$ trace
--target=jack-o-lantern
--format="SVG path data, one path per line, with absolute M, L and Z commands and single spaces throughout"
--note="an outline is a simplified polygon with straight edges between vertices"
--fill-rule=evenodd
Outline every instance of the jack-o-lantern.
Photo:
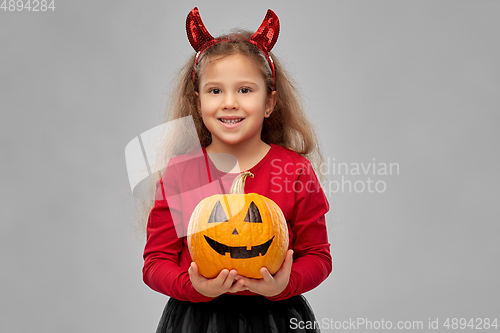
M 283 213 L 278 205 L 269 198 L 255 193 L 244 194 L 244 186 L 247 175 L 253 177 L 252 173 L 246 171 L 237 176 L 232 183 L 229 195 L 214 195 L 203 200 L 198 204 L 192 213 L 188 228 L 188 246 L 192 259 L 197 263 L 201 274 L 207 278 L 215 278 L 222 269 L 236 269 L 240 275 L 252 278 L 262 278 L 260 267 L 266 267 L 272 275 L 277 272 L 281 266 L 285 257 L 289 242 L 287 226 Z

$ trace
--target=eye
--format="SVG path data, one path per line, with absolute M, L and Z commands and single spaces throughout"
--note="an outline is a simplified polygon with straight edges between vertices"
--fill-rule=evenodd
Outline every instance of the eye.
M 210 90 L 209 88 L 209 93 L 216 94 L 220 94 L 221 92 L 221 90 L 217 88 L 211 88 Z
M 251 92 L 251 89 L 247 87 L 244 87 L 240 89 L 239 92 L 243 93 L 244 94 Z
M 244 219 L 245 222 L 260 223 L 262 223 L 262 219 L 260 213 L 260 212 L 256 204 L 252 201 L 250 205 L 246 215 Z
M 218 200 L 212 211 L 208 221 L 207 223 L 223 222 L 227 222 L 228 220 L 221 204 Z

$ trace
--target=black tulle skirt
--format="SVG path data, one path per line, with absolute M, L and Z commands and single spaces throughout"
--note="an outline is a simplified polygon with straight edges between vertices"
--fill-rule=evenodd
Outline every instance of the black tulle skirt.
M 296 332 L 313 333 L 320 332 L 320 329 L 300 329 L 297 327 L 306 327 L 305 323 L 315 323 L 314 314 L 305 297 L 301 295 L 279 301 L 270 301 L 262 296 L 245 296 L 224 294 L 209 302 L 193 303 L 170 298 L 166 305 L 159 323 L 156 333 L 269 333 Z

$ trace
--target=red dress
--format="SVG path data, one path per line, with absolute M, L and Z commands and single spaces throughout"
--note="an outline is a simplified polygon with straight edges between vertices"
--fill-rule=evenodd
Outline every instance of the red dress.
M 147 241 L 145 246 L 143 276 L 144 282 L 153 289 L 180 301 L 187 301 L 195 303 L 211 301 L 215 299 L 200 294 L 193 287 L 187 271 L 192 260 L 188 250 L 185 234 L 191 213 L 202 199 L 215 194 L 229 193 L 229 188 L 237 174 L 227 174 L 217 169 L 208 156 L 204 147 L 189 153 L 172 158 L 161 180 L 157 182 L 156 202 L 149 216 L 147 230 Z M 281 294 L 266 299 L 273 301 L 285 300 L 311 290 L 320 284 L 332 271 L 332 262 L 325 221 L 325 215 L 329 209 L 329 204 L 309 161 L 299 154 L 278 145 L 270 144 L 271 148 L 262 160 L 249 170 L 255 176 L 246 180 L 245 193 L 257 193 L 271 199 L 280 206 L 287 221 L 289 236 L 289 248 L 294 250 L 292 269 L 288 285 Z M 256 295 L 248 290 L 231 295 Z

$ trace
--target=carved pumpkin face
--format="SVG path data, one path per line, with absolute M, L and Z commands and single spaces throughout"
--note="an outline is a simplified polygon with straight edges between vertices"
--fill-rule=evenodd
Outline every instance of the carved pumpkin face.
M 192 259 L 198 264 L 201 274 L 208 278 L 215 278 L 223 268 L 236 269 L 240 275 L 255 278 L 262 278 L 259 269 L 265 266 L 272 275 L 280 268 L 285 256 L 288 246 L 288 232 L 284 216 L 278 205 L 268 198 L 254 193 L 248 194 L 234 193 L 238 183 L 242 178 L 252 174 L 239 174 L 233 183 L 231 194 L 225 195 L 215 195 L 201 201 L 194 210 L 189 223 L 188 232 L 188 246 Z

